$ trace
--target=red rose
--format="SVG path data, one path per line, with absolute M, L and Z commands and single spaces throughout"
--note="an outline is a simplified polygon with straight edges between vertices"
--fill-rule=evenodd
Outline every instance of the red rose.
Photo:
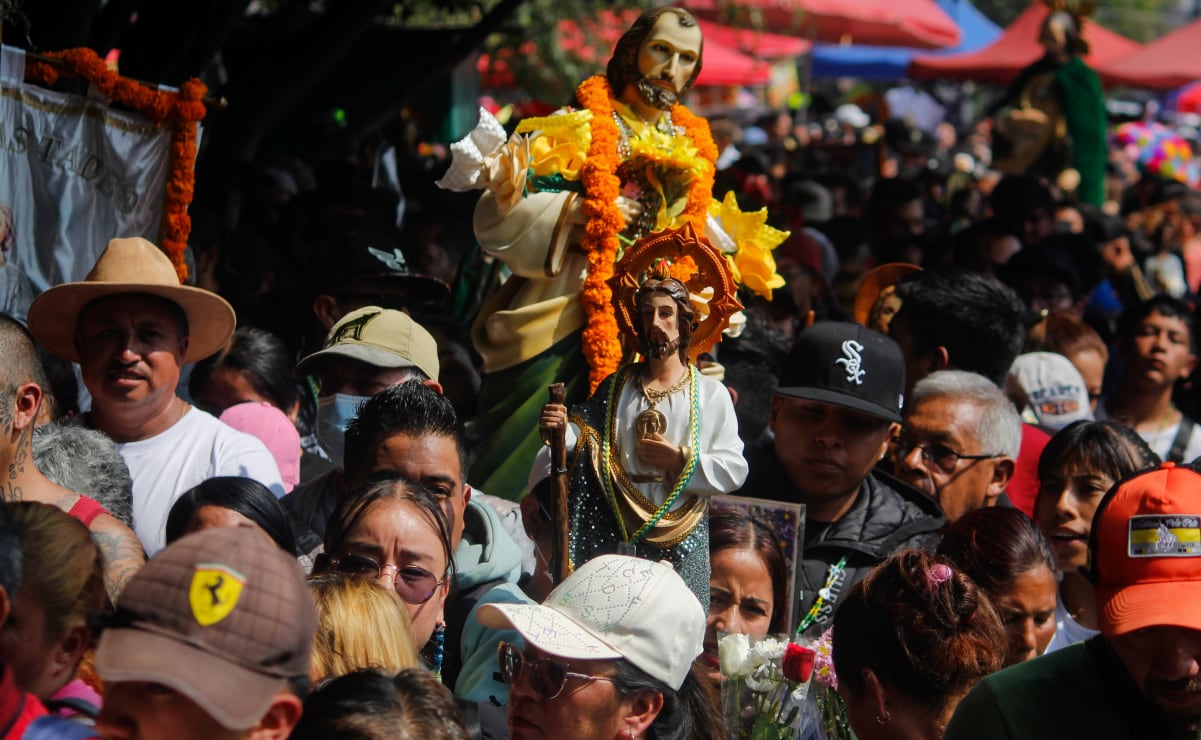
M 799 683 L 807 682 L 811 676 L 816 656 L 816 651 L 795 643 L 789 643 L 785 649 L 782 662 L 782 672 L 787 679 Z

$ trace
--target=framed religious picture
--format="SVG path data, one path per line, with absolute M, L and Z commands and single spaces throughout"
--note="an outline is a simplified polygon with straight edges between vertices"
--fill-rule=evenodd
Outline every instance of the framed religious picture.
M 805 505 L 798 503 L 788 503 L 734 495 L 712 495 L 711 508 L 715 510 L 734 508 L 743 510 L 752 518 L 763 524 L 774 533 L 783 553 L 788 571 L 787 595 L 784 616 L 780 624 L 786 626 L 788 634 L 793 634 L 801 616 L 797 613 L 799 568 L 804 533 Z

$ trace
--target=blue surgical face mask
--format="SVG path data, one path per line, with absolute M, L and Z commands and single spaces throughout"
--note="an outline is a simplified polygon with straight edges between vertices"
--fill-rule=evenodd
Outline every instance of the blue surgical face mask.
M 344 394 L 336 394 L 319 397 L 317 412 L 317 439 L 322 449 L 339 468 L 344 465 L 345 431 L 350 421 L 357 416 L 359 408 L 367 401 L 369 397 Z

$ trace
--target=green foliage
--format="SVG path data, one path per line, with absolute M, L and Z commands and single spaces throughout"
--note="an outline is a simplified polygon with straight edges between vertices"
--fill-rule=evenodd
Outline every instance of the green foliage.
M 526 0 L 502 33 L 494 34 L 487 42 L 486 49 L 493 60 L 502 62 L 511 71 L 516 87 L 536 99 L 555 105 L 564 104 L 571 100 L 575 87 L 586 77 L 602 72 L 611 52 L 612 44 L 601 40 L 602 19 L 627 9 L 643 10 L 645 5 L 626 0 L 604 3 L 586 0 Z M 580 26 L 586 45 L 593 50 L 593 59 L 564 47 L 560 24 L 564 20 L 575 21 L 586 20 Z M 623 28 L 614 29 L 620 35 Z
M 1181 4 L 1176 0 L 1107 0 L 1099 4 L 1092 17 L 1098 22 L 1114 31 L 1141 43 L 1146 43 L 1184 24 L 1193 19 L 1181 11 Z
M 1026 0 L 971 0 L 976 7 L 992 21 L 1002 27 L 1007 27 L 1030 3 Z
M 1092 15 L 1092 19 L 1109 29 L 1141 43 L 1145 43 L 1193 19 L 1182 11 L 1179 0 L 1101 0 Z M 1029 5 L 1029 0 L 971 0 L 977 8 L 997 24 L 1006 27 Z

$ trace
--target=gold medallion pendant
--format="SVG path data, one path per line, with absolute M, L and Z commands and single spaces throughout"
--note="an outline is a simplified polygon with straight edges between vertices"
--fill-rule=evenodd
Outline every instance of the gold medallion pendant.
M 656 435 L 663 435 L 667 428 L 667 418 L 663 413 L 653 406 L 638 415 L 635 419 L 634 424 L 634 430 L 638 437 L 644 439 L 650 438 Z

